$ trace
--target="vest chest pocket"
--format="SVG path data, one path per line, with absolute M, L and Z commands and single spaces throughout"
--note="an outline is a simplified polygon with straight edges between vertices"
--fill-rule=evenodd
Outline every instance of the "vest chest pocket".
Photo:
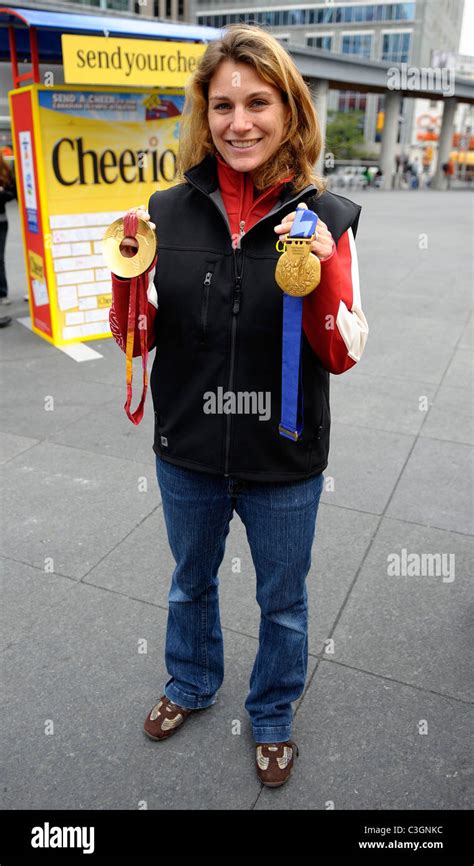
M 206 341 L 208 326 L 208 316 L 210 296 L 212 289 L 212 281 L 214 274 L 215 262 L 206 263 L 206 268 L 201 287 L 202 296 L 201 303 L 200 328 L 200 343 L 204 344 Z

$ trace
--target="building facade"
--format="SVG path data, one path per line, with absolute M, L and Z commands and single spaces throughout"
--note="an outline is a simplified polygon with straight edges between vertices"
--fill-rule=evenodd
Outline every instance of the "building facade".
M 288 45 L 312 49 L 316 52 L 332 52 L 416 67 L 429 67 L 433 64 L 452 63 L 458 52 L 462 25 L 464 0 L 405 0 L 365 2 L 361 0 L 329 0 L 325 2 L 307 3 L 296 0 L 191 0 L 41 0 L 41 8 L 48 9 L 123 16 L 141 15 L 179 23 L 194 23 L 216 27 L 238 22 L 255 23 L 263 26 Z M 442 102 L 425 100 L 406 99 L 400 101 L 399 141 L 401 150 L 413 156 L 418 151 L 421 157 L 430 131 L 425 128 L 431 121 L 439 126 L 443 108 Z M 383 117 L 384 97 L 374 94 L 330 90 L 328 104 L 329 110 L 347 112 L 358 110 L 363 113 L 363 125 L 366 150 L 375 154 L 379 150 L 380 128 Z M 3 62 L 0 66 L 0 82 L 5 95 L 0 97 L 0 126 L 7 124 L 6 92 L 10 87 L 8 66 Z M 457 74 L 468 77 L 472 74 L 472 58 L 461 58 L 456 59 Z M 10 5 L 35 6 L 34 0 L 16 0 Z M 456 130 L 463 132 L 461 114 L 458 110 Z M 58 84 L 63 78 L 59 68 L 56 73 Z
M 380 1 L 369 3 L 359 0 L 344 2 L 305 3 L 298 0 L 258 0 L 254 4 L 239 0 L 196 0 L 196 21 L 201 24 L 219 27 L 241 21 L 263 25 L 289 45 L 312 47 L 318 51 L 327 51 L 361 56 L 368 59 L 426 67 L 430 65 L 433 51 L 458 53 L 463 16 L 464 0 L 419 0 L 388 2 Z M 383 109 L 383 97 L 351 91 L 330 91 L 328 110 L 350 111 L 359 110 L 364 111 L 364 135 L 367 149 L 377 152 L 378 145 L 377 119 Z M 400 143 L 403 149 L 412 148 L 416 119 L 424 106 L 417 106 L 418 100 L 401 100 Z

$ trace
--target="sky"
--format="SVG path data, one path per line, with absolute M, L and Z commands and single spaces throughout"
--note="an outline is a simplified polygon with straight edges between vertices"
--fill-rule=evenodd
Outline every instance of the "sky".
M 459 53 L 463 54 L 474 55 L 474 0 L 465 0 L 463 24 L 461 35 L 461 39 Z

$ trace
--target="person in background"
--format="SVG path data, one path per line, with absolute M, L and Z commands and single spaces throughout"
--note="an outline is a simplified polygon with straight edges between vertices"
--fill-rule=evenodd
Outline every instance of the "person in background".
M 420 175 L 421 167 L 417 156 L 415 158 L 411 166 L 411 189 L 418 189 L 420 185 Z
M 449 190 L 451 187 L 451 181 L 454 175 L 454 166 L 451 160 L 443 164 L 442 169 L 447 182 L 447 189 Z
M 13 174 L 5 160 L 2 153 L 0 151 L 0 305 L 10 304 L 11 300 L 8 297 L 8 288 L 5 267 L 5 252 L 6 240 L 8 229 L 8 221 L 5 206 L 6 203 L 16 198 L 16 188 Z

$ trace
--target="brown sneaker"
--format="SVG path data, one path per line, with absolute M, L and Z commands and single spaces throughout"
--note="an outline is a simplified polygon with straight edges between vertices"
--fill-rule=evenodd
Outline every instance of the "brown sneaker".
M 174 703 L 167 697 L 163 695 L 147 716 L 144 725 L 144 731 L 153 740 L 163 740 L 174 734 L 182 725 L 193 710 L 184 708 Z
M 269 787 L 277 787 L 282 785 L 288 780 L 293 768 L 295 753 L 297 757 L 299 753 L 298 746 L 290 740 L 285 742 L 275 743 L 265 743 L 257 744 L 256 749 L 256 769 L 258 777 L 263 784 Z

